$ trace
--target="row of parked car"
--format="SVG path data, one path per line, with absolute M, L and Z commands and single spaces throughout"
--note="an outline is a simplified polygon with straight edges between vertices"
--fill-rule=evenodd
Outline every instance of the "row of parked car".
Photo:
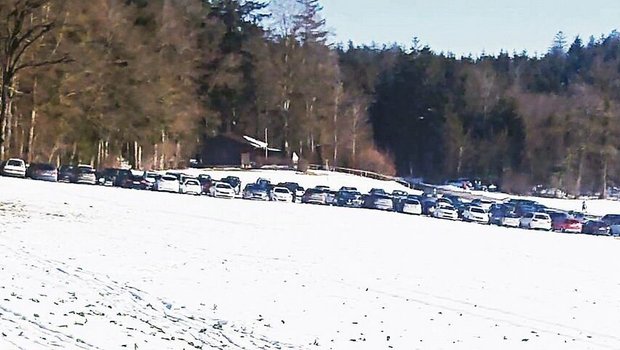
M 240 198 L 248 200 L 290 202 L 383 210 L 416 215 L 426 215 L 437 218 L 528 229 L 553 230 L 562 232 L 604 235 L 620 235 L 620 215 L 611 214 L 600 218 L 589 217 L 582 213 L 561 211 L 550 208 L 532 200 L 514 199 L 503 202 L 498 202 L 486 199 L 467 200 L 455 195 L 438 196 L 434 195 L 413 195 L 405 191 L 395 191 L 388 193 L 382 189 L 376 188 L 366 193 L 361 193 L 356 187 L 342 187 L 336 191 L 328 186 L 318 186 L 306 189 L 294 182 L 287 182 L 272 184 L 268 179 L 260 178 L 257 181 L 243 185 L 239 177 L 229 176 L 216 180 L 205 174 L 194 176 L 177 172 L 162 173 L 150 171 L 139 171 L 127 169 L 108 168 L 98 171 L 89 165 L 63 165 L 58 168 L 50 164 L 34 163 L 28 165 L 21 159 L 13 158 L 0 163 L 0 174 L 5 176 L 26 177 L 38 180 L 65 182 L 197 195 L 205 195 L 221 198 Z

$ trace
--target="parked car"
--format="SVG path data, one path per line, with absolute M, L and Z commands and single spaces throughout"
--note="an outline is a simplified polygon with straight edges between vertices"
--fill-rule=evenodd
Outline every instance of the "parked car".
M 242 198 L 244 199 L 255 200 L 260 200 L 265 201 L 269 200 L 269 195 L 266 189 L 265 189 L 261 187 L 257 184 L 247 184 L 242 192 Z
M 61 182 L 75 182 L 76 173 L 75 168 L 75 166 L 71 165 L 62 165 L 58 170 L 58 181 Z
M 218 198 L 226 198 L 231 199 L 235 197 L 235 190 L 230 184 L 222 182 L 218 182 L 216 183 L 210 187 L 210 196 Z
M 106 168 L 101 171 L 96 172 L 97 182 L 99 185 L 110 186 L 114 186 L 114 184 L 119 173 L 121 169 L 113 168 Z
M 0 172 L 3 176 L 6 176 L 24 178 L 26 177 L 26 165 L 23 159 L 15 158 L 10 158 L 5 162 Z
M 284 187 L 278 187 L 276 186 L 271 190 L 270 195 L 270 200 L 273 201 L 284 202 L 288 202 L 292 203 L 294 198 L 293 194 L 288 188 Z
M 358 189 L 356 187 L 342 186 L 339 190 L 339 191 L 343 191 L 358 192 Z
M 307 189 L 302 197 L 302 203 L 307 204 L 319 204 L 326 205 L 327 203 L 327 194 L 325 190 L 324 189 L 310 188 L 311 189 Z
M 167 192 L 180 193 L 180 184 L 176 176 L 168 175 L 166 174 L 159 177 L 156 181 L 154 188 L 156 191 Z
M 422 211 L 423 215 L 425 215 L 432 216 L 434 211 L 435 211 L 437 203 L 436 199 L 428 197 L 424 198 L 423 198 L 421 202 L 422 206 Z
M 438 218 L 454 220 L 458 220 L 458 213 L 455 207 L 449 204 L 443 203 L 437 203 L 437 205 L 434 210 L 432 216 Z
M 75 175 L 73 183 L 84 184 L 95 185 L 97 184 L 96 173 L 92 166 L 88 165 L 79 165 L 74 169 Z
M 489 212 L 482 207 L 474 205 L 469 205 L 464 211 L 462 215 L 464 221 L 481 223 L 488 224 L 490 223 Z
M 263 178 L 258 178 L 255 183 L 264 188 L 270 187 L 268 186 L 271 185 L 271 181 L 267 179 Z
M 221 179 L 220 182 L 228 183 L 234 189 L 235 193 L 236 194 L 240 194 L 241 190 L 241 181 L 239 177 L 233 176 L 228 176 Z
M 620 234 L 620 214 L 607 214 L 601 218 L 601 221 L 605 222 L 606 224 L 610 226 L 610 230 L 611 234 L 615 236 L 619 236 Z
M 282 187 L 286 187 L 293 195 L 293 202 L 296 202 L 300 200 L 303 195 L 305 191 L 305 189 L 297 183 L 295 182 L 283 182 L 285 183 L 280 183 L 276 186 Z
M 501 217 L 499 225 L 502 226 L 509 227 L 513 227 L 517 228 L 520 227 L 520 216 L 513 211 L 508 211 L 510 212 L 507 212 Z
M 395 209 L 395 211 L 400 211 L 401 207 L 402 209 L 403 201 L 410 195 L 406 192 L 401 190 L 394 190 L 391 194 L 392 199 L 393 201 L 393 205 Z
M 149 171 L 144 171 L 143 175 L 142 175 L 144 183 L 144 189 L 148 190 L 152 190 L 154 187 L 158 177 L 160 176 L 157 172 Z
M 582 224 L 582 233 L 586 234 L 601 235 L 611 235 L 611 230 L 609 225 L 603 221 L 599 220 L 589 220 Z
M 209 189 L 213 183 L 213 181 L 210 175 L 206 174 L 200 174 L 198 177 L 198 181 L 200 182 L 203 194 L 207 194 L 209 193 Z
M 552 221 L 552 227 L 554 231 L 557 231 L 569 233 L 582 233 L 582 223 L 575 219 L 567 217 L 563 219 L 559 220 Z
M 55 166 L 50 164 L 42 163 L 33 163 L 29 165 L 26 171 L 26 176 L 30 178 L 35 180 L 39 180 L 55 182 L 58 180 L 58 172 Z
M 520 227 L 530 229 L 537 229 L 551 231 L 552 229 L 552 221 L 550 216 L 546 213 L 538 212 L 528 213 L 523 216 L 520 221 Z
M 132 189 L 138 189 L 143 190 L 151 188 L 155 184 L 150 181 L 156 181 L 156 179 L 159 175 L 155 173 L 153 174 L 153 178 L 147 180 L 145 176 L 145 172 L 134 170 L 124 169 L 118 171 L 116 178 L 115 176 L 114 186 L 123 188 Z
M 202 189 L 200 183 L 197 179 L 189 178 L 188 178 L 181 184 L 180 189 L 180 193 L 186 194 L 199 195 L 202 193 Z
M 361 193 L 357 191 L 345 189 L 345 190 L 341 189 L 336 195 L 335 200 L 335 205 L 342 207 L 348 207 L 359 208 L 363 206 L 363 201 Z
M 375 192 L 375 193 L 368 195 L 365 200 L 364 206 L 365 208 L 382 210 L 389 211 L 393 211 L 394 209 L 393 202 L 391 197 L 385 194 L 381 194 L 380 192 Z
M 416 198 L 411 196 L 409 196 L 401 202 L 401 207 L 399 211 L 403 213 L 409 214 L 420 215 L 422 214 L 422 205 L 420 201 Z

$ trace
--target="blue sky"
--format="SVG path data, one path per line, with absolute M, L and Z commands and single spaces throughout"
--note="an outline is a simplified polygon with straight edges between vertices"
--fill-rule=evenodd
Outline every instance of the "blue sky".
M 350 40 L 357 44 L 369 44 L 373 41 L 381 44 L 395 42 L 409 46 L 414 36 L 418 36 L 423 44 L 427 44 L 436 51 L 450 51 L 458 55 L 471 53 L 476 57 L 482 52 L 496 54 L 502 49 L 509 52 L 526 50 L 531 54 L 544 54 L 548 49 L 556 33 L 561 30 L 568 36 L 570 44 L 576 35 L 580 35 L 586 43 L 591 34 L 598 38 L 602 34 L 608 34 L 614 29 L 620 29 L 620 0 L 514 0 L 510 1 L 500 0 L 320 0 L 324 8 L 323 16 L 327 21 L 328 28 L 335 33 L 332 42 L 346 42 Z

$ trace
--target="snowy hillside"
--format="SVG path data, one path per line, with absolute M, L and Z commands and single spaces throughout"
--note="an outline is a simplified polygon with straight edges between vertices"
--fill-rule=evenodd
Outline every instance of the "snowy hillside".
M 111 188 L 0 178 L 0 349 L 269 349 L 620 349 L 620 278 L 615 270 L 620 264 L 620 240 L 604 237 L 537 232 L 439 220 L 371 210 L 236 200 L 227 200 Z M 317 176 L 316 184 L 340 185 L 340 179 Z M 374 185 L 360 179 L 359 188 Z M 305 177 L 302 186 L 314 184 Z M 288 176 L 281 180 L 298 181 Z

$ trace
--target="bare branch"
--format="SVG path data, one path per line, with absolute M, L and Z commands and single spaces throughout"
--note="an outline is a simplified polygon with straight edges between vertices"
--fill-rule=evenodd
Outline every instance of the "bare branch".
M 57 59 L 40 61 L 41 62 L 27 62 L 20 65 L 15 68 L 14 72 L 16 73 L 23 69 L 28 68 L 33 68 L 52 65 L 70 63 L 75 61 L 68 56 L 66 55 L 62 57 Z

